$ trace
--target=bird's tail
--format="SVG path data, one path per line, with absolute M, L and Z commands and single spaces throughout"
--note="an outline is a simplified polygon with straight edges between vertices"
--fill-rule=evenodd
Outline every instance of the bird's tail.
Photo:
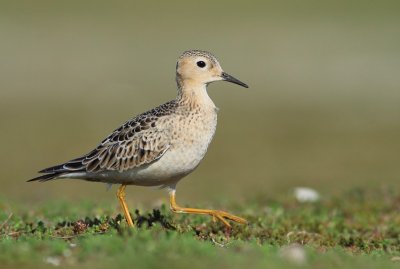
M 69 174 L 79 172 L 85 171 L 85 169 L 83 165 L 82 166 L 82 161 L 83 157 L 82 157 L 70 161 L 66 163 L 46 168 L 38 172 L 38 173 L 42 173 L 43 175 L 33 178 L 27 181 L 28 182 L 36 181 L 43 182 L 51 180 L 60 178 Z
M 66 173 L 49 173 L 31 179 L 26 182 L 30 182 L 35 181 L 43 182 L 59 178 Z

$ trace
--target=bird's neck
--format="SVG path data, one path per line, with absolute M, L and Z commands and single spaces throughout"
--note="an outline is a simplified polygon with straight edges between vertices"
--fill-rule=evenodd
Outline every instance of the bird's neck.
M 206 84 L 202 83 L 198 83 L 191 81 L 186 81 L 178 86 L 178 95 L 177 100 L 182 104 L 188 106 L 192 109 L 197 108 L 206 108 L 215 109 L 215 105 L 209 96 L 207 92 L 207 88 Z

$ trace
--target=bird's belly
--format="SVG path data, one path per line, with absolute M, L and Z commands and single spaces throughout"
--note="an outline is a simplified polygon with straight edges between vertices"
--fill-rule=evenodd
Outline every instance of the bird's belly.
M 177 181 L 185 176 L 194 170 L 198 165 L 203 158 L 204 154 L 202 156 L 195 154 L 189 150 L 185 149 L 179 149 L 175 150 L 168 151 L 157 161 L 145 167 L 137 169 L 137 171 L 133 171 L 134 177 L 134 182 L 137 184 L 145 184 L 143 185 L 152 184 L 159 185 L 160 183 L 164 184 L 164 182 L 171 181 Z
M 122 184 L 126 184 L 148 186 L 154 186 L 174 184 L 195 169 L 203 158 L 206 152 L 207 148 L 194 149 L 193 147 L 179 147 L 167 151 L 161 158 L 151 164 L 145 165 L 132 169 L 121 172 L 117 171 L 111 171 L 103 172 L 96 176 L 102 182 L 101 178 L 107 179 L 112 178 L 113 183 Z

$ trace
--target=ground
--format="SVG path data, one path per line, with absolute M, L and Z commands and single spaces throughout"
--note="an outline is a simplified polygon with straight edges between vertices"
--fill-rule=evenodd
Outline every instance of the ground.
M 246 266 L 250 268 L 264 268 L 268 266 L 276 268 L 298 267 L 304 265 L 313 268 L 318 268 L 323 264 L 325 268 L 398 268 L 400 257 L 400 195 L 391 190 L 368 191 L 354 189 L 333 197 L 323 198 L 319 201 L 302 203 L 290 196 L 269 200 L 257 197 L 243 205 L 225 204 L 224 208 L 249 219 L 249 226 L 234 225 L 232 230 L 226 230 L 221 223 L 214 223 L 208 216 L 178 215 L 171 213 L 165 205 L 148 212 L 132 212 L 137 228 L 129 229 L 120 215 L 116 204 L 112 205 L 76 204 L 57 202 L 33 208 L 28 205 L 1 203 L 0 228 L 0 262 L 2 268 L 73 267 L 105 268 L 110 266 L 144 268 L 166 267 L 171 268 L 242 268 Z

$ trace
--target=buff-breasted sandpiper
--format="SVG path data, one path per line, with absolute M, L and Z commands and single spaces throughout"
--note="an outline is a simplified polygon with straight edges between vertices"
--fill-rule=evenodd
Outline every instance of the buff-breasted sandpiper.
M 219 81 L 228 81 L 247 88 L 246 84 L 224 72 L 216 58 L 209 52 L 197 50 L 185 51 L 179 58 L 176 67 L 176 79 L 178 91 L 177 98 L 153 109 L 137 116 L 125 123 L 105 139 L 93 150 L 85 155 L 62 164 L 50 167 L 40 171 L 44 174 L 28 181 L 45 181 L 61 178 L 73 178 L 96 182 L 102 182 L 121 185 L 116 193 L 129 226 L 134 226 L 125 199 L 125 189 L 127 185 L 154 186 L 160 186 L 165 187 L 169 190 L 171 211 L 178 213 L 207 214 L 229 226 L 228 220 L 244 224 L 246 220 L 223 211 L 204 209 L 186 208 L 177 205 L 175 197 L 176 186 L 179 181 L 195 169 L 203 158 L 214 135 L 217 123 L 217 109 L 207 92 L 207 85 L 212 82 Z

